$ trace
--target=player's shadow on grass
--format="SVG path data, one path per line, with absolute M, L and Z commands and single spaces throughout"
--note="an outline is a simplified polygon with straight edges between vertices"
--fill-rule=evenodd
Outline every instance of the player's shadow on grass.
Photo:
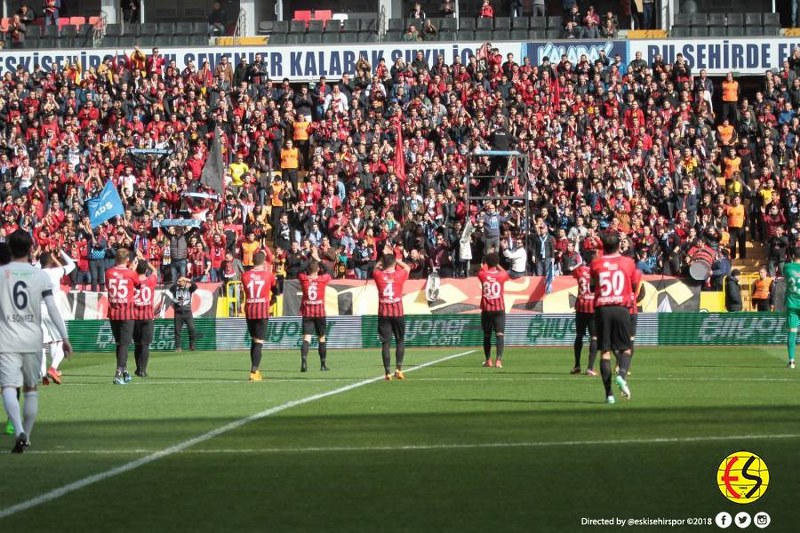
M 544 399 L 532 399 L 528 400 L 524 399 L 483 398 L 450 398 L 443 401 L 470 403 L 507 403 L 530 404 L 597 404 L 602 403 L 597 401 L 583 400 L 566 400 Z

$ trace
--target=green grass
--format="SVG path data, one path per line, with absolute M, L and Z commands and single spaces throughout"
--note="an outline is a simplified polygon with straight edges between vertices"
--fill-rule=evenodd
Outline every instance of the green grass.
M 61 528 L 84 531 L 489 531 L 579 531 L 581 517 L 664 518 L 713 517 L 718 511 L 768 511 L 773 518 L 769 531 L 794 531 L 793 500 L 800 482 L 799 374 L 786 369 L 781 347 L 637 349 L 630 381 L 634 400 L 605 406 L 600 378 L 567 375 L 572 363 L 571 349 L 508 349 L 504 370 L 480 368 L 480 350 L 408 373 L 406 382 L 377 381 L 259 418 L 186 448 L 0 519 L 0 529 L 34 531 Z M 28 454 L 0 454 L 0 511 L 93 475 L 102 474 L 273 407 L 358 383 L 382 373 L 377 351 L 330 351 L 331 372 L 300 373 L 297 352 L 264 352 L 265 382 L 247 384 L 248 354 L 241 352 L 207 352 L 152 355 L 151 378 L 123 386 L 112 386 L 113 355 L 81 353 L 63 365 L 65 385 L 41 388 L 39 417 Z M 771 469 L 770 488 L 757 503 L 742 507 L 725 500 L 715 485 L 716 468 L 726 455 L 743 449 L 758 453 Z M 468 349 L 409 349 L 407 367 L 439 359 Z M 713 527 L 645 528 L 649 531 L 717 530 Z M 13 438 L 1 436 L 0 448 L 11 449 Z

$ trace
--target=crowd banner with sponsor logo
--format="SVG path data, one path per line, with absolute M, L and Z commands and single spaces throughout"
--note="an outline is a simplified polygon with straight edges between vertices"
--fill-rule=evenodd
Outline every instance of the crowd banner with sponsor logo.
M 786 319 L 784 314 L 776 313 L 751 313 L 664 313 L 658 315 L 658 345 L 737 345 L 786 344 Z
M 446 63 L 451 64 L 457 55 L 465 65 L 484 43 L 478 42 L 417 42 L 413 43 L 356 43 L 345 45 L 272 46 L 179 48 L 169 47 L 159 47 L 160 52 L 167 62 L 174 60 L 178 69 L 182 70 L 191 59 L 198 68 L 207 59 L 213 69 L 223 56 L 227 56 L 236 65 L 241 57 L 245 57 L 251 65 L 257 53 L 262 55 L 262 59 L 266 64 L 269 77 L 275 80 L 305 81 L 316 80 L 323 76 L 332 79 L 339 79 L 344 73 L 355 74 L 355 66 L 359 58 L 363 57 L 375 68 L 382 57 L 390 67 L 398 57 L 409 63 L 413 61 L 417 51 L 422 51 L 429 66 L 433 66 L 440 56 L 445 58 Z M 107 56 L 124 58 L 124 52 L 129 54 L 133 50 L 92 49 L 88 50 L 60 50 L 42 51 L 6 50 L 0 51 L 0 75 L 15 70 L 21 65 L 31 72 L 36 64 L 46 72 L 63 68 L 67 61 L 79 63 L 85 73 L 90 67 L 97 68 Z M 492 43 L 504 57 L 510 52 L 517 58 L 521 55 L 523 43 L 518 41 Z
M 115 348 L 114 338 L 108 320 L 69 320 L 67 324 L 70 341 L 75 352 L 114 352 Z M 153 340 L 149 348 L 154 351 L 174 351 L 175 347 L 174 336 L 174 322 L 171 320 L 155 319 Z M 217 349 L 216 332 L 216 318 L 197 318 L 195 322 L 196 332 L 196 341 L 195 345 L 198 350 L 207 350 L 212 351 Z M 183 339 L 183 349 L 188 348 L 188 335 L 184 334 Z
M 549 314 L 573 312 L 577 294 L 576 280 L 568 276 L 554 277 L 552 293 L 545 294 L 545 278 L 532 276 L 506 282 L 505 295 L 506 311 L 512 314 L 537 312 Z M 410 280 L 405 285 L 404 310 L 408 315 L 479 313 L 481 295 L 479 283 L 476 278 L 461 279 L 441 278 L 437 300 L 429 302 L 425 293 L 426 280 Z M 673 277 L 663 276 L 646 276 L 638 303 L 640 310 L 644 312 L 655 312 L 666 306 L 673 311 L 699 311 L 700 288 Z M 378 294 L 374 282 L 361 280 L 334 280 L 329 284 L 325 299 L 327 315 L 377 315 Z M 297 280 L 287 280 L 284 285 L 283 316 L 295 316 L 299 314 L 301 292 Z
M 673 63 L 679 52 L 684 56 L 695 74 L 705 68 L 709 75 L 723 75 L 730 71 L 751 75 L 763 75 L 766 70 L 780 68 L 784 60 L 791 56 L 793 49 L 800 44 L 800 40 L 782 37 L 750 37 L 746 38 L 705 39 L 699 40 L 688 39 L 648 40 L 630 40 L 628 46 L 629 58 L 634 59 L 636 52 L 641 52 L 643 59 L 651 64 L 657 55 L 661 55 L 664 62 Z
M 302 344 L 302 323 L 298 316 L 288 318 L 270 318 L 268 322 L 267 333 L 264 346 L 268 349 L 299 349 Z M 361 331 L 362 321 L 361 317 L 346 317 L 328 317 L 327 322 L 327 347 L 332 348 L 362 348 Z M 216 350 L 239 350 L 250 347 L 250 339 L 244 319 L 217 319 L 216 326 Z M 312 348 L 317 348 L 317 341 L 316 336 L 312 336 Z
M 59 301 L 59 307 L 65 320 L 83 320 L 106 319 L 108 310 L 108 300 L 106 292 L 74 291 L 65 294 L 66 298 Z M 215 317 L 220 283 L 198 283 L 198 288 L 193 295 L 192 304 L 192 310 L 195 317 Z M 172 318 L 174 314 L 170 298 L 165 295 L 166 289 L 157 289 L 154 296 L 155 314 L 161 318 Z
M 586 55 L 588 60 L 593 62 L 600 57 L 600 50 L 605 51 L 606 56 L 611 60 L 619 53 L 623 65 L 628 65 L 628 48 L 627 41 L 621 40 L 563 40 L 561 41 L 535 42 L 527 43 L 522 54 L 530 58 L 532 64 L 538 65 L 542 63 L 544 57 L 548 58 L 551 63 L 556 64 L 561 61 L 561 55 L 566 55 L 569 61 L 575 66 L 580 60 L 582 55 Z

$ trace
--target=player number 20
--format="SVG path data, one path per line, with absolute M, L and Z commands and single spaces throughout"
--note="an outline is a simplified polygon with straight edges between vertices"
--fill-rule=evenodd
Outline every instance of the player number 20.
M 599 275 L 599 281 L 601 292 L 601 296 L 606 297 L 613 295 L 616 296 L 621 296 L 624 288 L 625 275 L 620 271 L 614 271 L 612 272 L 601 272 Z

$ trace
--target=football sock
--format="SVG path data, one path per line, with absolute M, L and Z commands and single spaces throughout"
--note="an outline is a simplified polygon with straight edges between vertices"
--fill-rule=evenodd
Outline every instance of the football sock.
M 117 367 L 124 370 L 127 366 L 128 354 L 128 345 L 117 345 L 116 349 L 116 353 Z
M 611 368 L 611 364 L 610 360 L 606 359 L 601 359 L 600 364 L 600 369 L 603 382 L 605 388 L 606 396 L 611 396 L 611 381 L 612 375 Z
M 138 344 L 134 344 L 134 357 L 137 370 L 141 370 L 141 357 L 142 345 Z
M 45 346 L 42 348 L 41 367 L 41 372 L 42 376 L 46 376 L 47 366 L 47 345 L 43 345 Z
M 386 373 L 390 372 L 391 361 L 390 354 L 390 342 L 382 342 L 381 352 L 382 354 L 383 365 Z
M 488 360 L 491 358 L 491 338 L 489 335 L 485 335 L 483 341 L 483 347 L 484 351 L 485 359 Z
M 24 417 L 23 427 L 27 437 L 30 438 L 31 432 L 37 417 L 38 407 L 38 391 L 30 391 L 24 393 L 23 413 Z
M 251 352 L 250 350 L 251 358 L 251 372 L 255 372 L 259 369 L 262 357 L 262 343 L 251 343 Z
M 797 332 L 789 331 L 788 334 L 787 339 L 788 357 L 790 361 L 795 359 L 796 348 Z
M 496 335 L 496 357 L 499 361 L 503 358 L 504 350 L 504 335 Z
M 575 338 L 574 345 L 574 367 L 580 367 L 581 352 L 583 345 L 583 338 L 584 337 L 580 336 Z
M 51 367 L 57 369 L 64 358 L 63 341 L 59 341 L 51 344 Z
M 326 342 L 319 342 L 318 349 L 320 360 L 322 364 L 325 364 L 327 356 L 327 346 Z
M 624 379 L 626 379 L 628 373 L 632 362 L 632 355 L 624 352 L 620 354 L 619 361 L 619 375 Z
M 597 347 L 597 339 L 592 338 L 590 342 L 589 354 L 588 367 L 586 368 L 593 370 L 596 360 L 598 350 Z
M 301 350 L 301 361 L 307 361 L 307 358 L 309 350 L 309 342 L 304 340 L 302 341 Z
M 404 341 L 398 341 L 396 345 L 396 365 L 397 369 L 402 369 L 404 358 L 405 349 L 404 345 Z
M 13 422 L 16 436 L 23 432 L 23 427 L 20 410 L 20 406 L 17 394 L 17 389 L 13 388 L 6 388 L 2 391 L 3 401 L 8 418 Z
M 140 367 L 139 367 L 141 371 L 145 371 L 147 368 L 149 360 L 149 345 L 145 344 L 141 345 L 140 361 L 139 360 Z

